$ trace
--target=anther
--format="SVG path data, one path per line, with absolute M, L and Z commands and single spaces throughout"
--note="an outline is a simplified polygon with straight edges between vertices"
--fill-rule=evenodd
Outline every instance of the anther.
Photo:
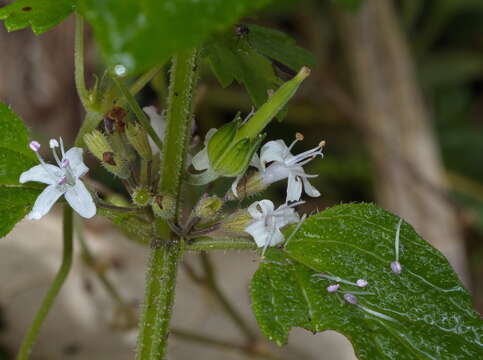
M 356 283 L 358 287 L 366 287 L 368 284 L 368 282 L 364 279 L 358 279 Z
M 390 265 L 392 272 L 396 274 L 397 275 L 401 274 L 402 270 L 402 265 L 398 262 L 400 261 L 392 261 Z
M 67 182 L 67 178 L 68 177 L 64 176 L 60 178 L 57 183 L 59 185 L 63 185 Z
M 60 166 L 62 168 L 66 168 L 70 165 L 70 161 L 67 159 L 63 159 Z
M 343 296 L 345 300 L 349 303 L 353 305 L 356 305 L 357 303 L 357 299 L 353 294 L 347 293 L 345 294 L 343 295 L 345 296 Z
M 340 287 L 340 285 L 338 284 L 332 284 L 327 287 L 327 291 L 330 293 L 333 293 L 337 291 Z
M 49 145 L 51 149 L 53 149 L 59 147 L 59 144 L 57 140 L 55 139 L 50 139 L 49 141 Z
M 299 141 L 305 140 L 304 139 L 304 135 L 302 133 L 298 132 L 295 135 L 295 139 Z
M 322 148 L 326 145 L 326 141 L 325 140 L 322 140 L 321 142 L 320 140 L 319 147 Z
M 41 146 L 37 141 L 31 141 L 29 144 L 30 149 L 35 152 L 38 152 Z

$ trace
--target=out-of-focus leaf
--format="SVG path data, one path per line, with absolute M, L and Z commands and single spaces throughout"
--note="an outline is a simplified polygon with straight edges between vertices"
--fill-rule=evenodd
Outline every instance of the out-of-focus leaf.
M 61 22 L 75 10 L 76 0 L 18 0 L 10 4 L 0 8 L 0 20 L 4 20 L 4 24 L 8 31 L 13 31 L 22 29 L 31 26 L 34 33 L 38 35 L 48 30 Z
M 209 37 L 213 32 L 222 30 L 233 24 L 241 17 L 254 12 L 268 4 L 269 0 L 143 0 L 79 0 L 79 8 L 94 29 L 95 36 L 102 49 L 110 65 L 123 64 L 129 72 L 141 71 L 158 64 L 165 62 L 170 56 L 183 49 L 197 46 Z
M 357 11 L 360 7 L 362 3 L 365 0 L 333 0 L 335 4 L 343 9 L 351 11 Z
M 218 36 L 207 44 L 205 50 L 206 55 L 213 71 L 223 87 L 230 86 L 235 79 L 239 83 L 244 85 L 256 107 L 261 106 L 268 98 L 268 90 L 274 90 L 280 86 L 282 82 L 275 74 L 272 66 L 270 60 L 258 53 L 243 39 L 238 38 L 234 32 L 232 34 L 228 33 Z
M 19 177 L 22 172 L 35 165 L 35 158 L 28 146 L 28 132 L 21 119 L 13 113 L 11 109 L 6 105 L 0 102 L 0 184 L 18 184 Z
M 252 24 L 248 24 L 249 33 L 246 36 L 248 43 L 254 47 L 257 52 L 271 59 L 273 59 L 283 64 L 291 69 L 295 73 L 299 71 L 303 66 L 314 67 L 316 62 L 315 57 L 308 51 L 296 45 L 293 39 L 281 32 Z
M 296 325 L 315 332 L 331 329 L 340 332 L 349 338 L 359 359 L 377 360 L 382 359 L 476 359 L 482 354 L 483 323 L 478 314 L 473 310 L 470 297 L 442 254 L 433 248 L 415 233 L 411 226 L 405 223 L 401 227 L 400 259 L 403 269 L 400 275 L 394 274 L 389 267 L 394 258 L 394 241 L 398 217 L 370 204 L 349 204 L 337 206 L 309 218 L 300 228 L 284 249 L 271 249 L 252 279 L 251 292 L 253 307 L 258 322 L 264 334 L 279 344 L 286 343 L 290 329 Z M 339 280 L 340 288 L 336 293 L 328 293 L 327 286 L 336 282 L 321 278 L 320 274 L 330 275 L 354 283 L 359 279 L 367 279 L 368 285 L 363 288 Z M 346 292 L 354 294 L 358 300 L 356 306 L 344 301 L 342 295 Z M 289 234 L 293 229 L 287 229 L 285 235 Z
M 18 221 L 22 220 L 32 207 L 41 190 L 24 186 L 18 186 L 0 185 L 0 238 L 9 233 Z

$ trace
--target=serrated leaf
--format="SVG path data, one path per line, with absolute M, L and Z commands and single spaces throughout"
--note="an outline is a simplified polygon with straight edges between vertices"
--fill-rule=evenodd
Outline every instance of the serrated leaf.
M 251 292 L 253 307 L 258 323 L 266 336 L 280 344 L 286 343 L 290 329 L 295 326 L 300 326 L 314 332 L 333 329 L 347 336 L 352 343 L 359 359 L 439 359 L 474 359 L 483 353 L 482 339 L 483 325 L 479 315 L 473 310 L 470 297 L 442 254 L 419 237 L 409 224 L 402 223 L 400 240 L 400 261 L 403 267 L 402 274 L 396 275 L 390 269 L 390 264 L 394 259 L 394 240 L 397 217 L 375 206 L 367 204 L 337 206 L 309 218 L 289 242 L 285 250 L 272 249 L 252 279 Z M 352 283 L 361 278 L 366 279 L 370 284 L 363 289 L 342 283 L 338 293 L 328 293 L 327 286 L 336 282 L 317 276 L 322 273 L 337 276 Z M 357 295 L 358 305 L 352 305 L 342 299 L 341 290 L 350 292 L 363 291 L 371 294 Z
M 13 31 L 23 29 L 31 25 L 33 33 L 38 35 L 48 30 L 61 22 L 75 10 L 76 0 L 18 0 L 10 4 L 0 8 L 0 20 L 4 20 L 4 25 L 8 31 Z
M 22 172 L 35 165 L 36 161 L 28 146 L 29 139 L 27 130 L 22 121 L 7 105 L 0 103 L 0 184 L 18 184 L 19 177 Z
M 316 62 L 315 57 L 308 51 L 296 45 L 293 39 L 281 32 L 271 29 L 252 24 L 248 24 L 249 33 L 245 36 L 250 45 L 254 47 L 257 52 L 269 58 L 277 61 L 291 69 L 295 73 L 299 71 L 303 66 L 314 67 Z
M 79 6 L 80 10 L 93 27 L 96 39 L 100 45 L 110 65 L 123 64 L 129 72 L 138 72 L 166 61 L 171 56 L 181 50 L 197 46 L 209 37 L 213 32 L 222 30 L 235 23 L 239 18 L 265 6 L 271 0 L 142 0 L 79 0 Z
M 0 238 L 4 236 L 10 232 L 17 222 L 24 218 L 31 209 L 35 201 L 41 190 L 32 187 L 22 186 L 16 186 L 0 185 L 0 231 Z

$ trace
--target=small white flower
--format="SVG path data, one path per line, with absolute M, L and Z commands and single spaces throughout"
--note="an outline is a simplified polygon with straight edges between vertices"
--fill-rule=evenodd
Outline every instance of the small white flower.
M 82 157 L 83 149 L 77 147 L 73 147 L 65 153 L 62 139 L 60 138 L 60 147 L 62 158 L 60 159 L 56 150 L 59 145 L 56 139 L 51 139 L 49 143 L 58 166 L 47 164 L 42 158 L 38 152 L 40 148 L 40 144 L 36 141 L 32 141 L 29 146 L 35 153 L 40 161 L 40 165 L 35 166 L 21 174 L 19 182 L 24 183 L 30 181 L 34 181 L 44 183 L 48 185 L 37 198 L 32 210 L 27 216 L 28 219 L 39 219 L 48 212 L 61 195 L 65 195 L 67 201 L 73 209 L 83 217 L 90 218 L 96 214 L 96 208 L 91 195 L 83 183 L 79 178 L 88 172 L 88 169 L 83 162 Z
M 166 127 L 166 122 L 164 113 L 158 113 L 158 112 L 155 106 L 147 106 L 143 107 L 143 111 L 147 114 L 150 120 L 151 126 L 160 139 L 164 138 Z M 152 150 L 154 152 L 158 151 L 158 147 L 150 137 L 147 138 L 149 142 Z
M 296 138 L 288 148 L 283 140 L 279 140 L 267 142 L 262 148 L 260 152 L 260 159 L 254 158 L 252 164 L 259 162 L 257 167 L 261 172 L 262 182 L 267 185 L 288 178 L 287 196 L 285 201 L 298 201 L 302 195 L 302 187 L 306 194 L 312 197 L 316 197 L 320 196 L 320 192 L 311 185 L 307 178 L 317 177 L 319 175 L 312 175 L 304 173 L 303 166 L 319 155 L 323 157 L 322 149 L 325 143 L 323 141 L 316 147 L 294 156 L 291 151 L 296 142 L 303 139 L 302 134 L 297 134 Z M 267 168 L 266 163 L 271 163 Z
M 269 200 L 263 200 L 252 203 L 249 207 L 248 211 L 253 220 L 244 230 L 253 237 L 258 247 L 264 247 L 265 250 L 268 246 L 274 246 L 284 241 L 284 237 L 280 230 L 283 227 L 290 224 L 299 222 L 300 218 L 293 208 L 293 207 L 302 203 L 302 202 L 295 203 L 290 205 L 284 204 L 279 207 L 275 210 L 273 202 Z

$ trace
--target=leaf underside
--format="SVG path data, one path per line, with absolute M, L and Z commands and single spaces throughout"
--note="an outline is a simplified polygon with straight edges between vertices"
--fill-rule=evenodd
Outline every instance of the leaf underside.
M 394 247 L 395 227 L 399 218 L 370 204 L 351 204 L 337 206 L 309 218 L 290 241 L 285 249 L 271 249 L 253 277 L 251 285 L 252 306 L 261 329 L 267 337 L 281 345 L 287 342 L 290 329 L 297 326 L 316 332 L 332 329 L 344 334 L 352 342 L 358 359 L 474 359 L 483 353 L 482 341 L 483 325 L 479 315 L 473 310 L 470 297 L 442 254 L 430 246 L 406 223 L 402 224 L 400 240 L 400 261 L 404 269 L 399 276 L 391 272 L 390 264 L 394 259 Z M 327 293 L 327 286 L 336 283 L 317 276 L 322 273 L 355 282 L 359 279 L 366 279 L 370 284 L 364 288 L 340 283 L 341 287 L 337 293 Z M 352 305 L 343 300 L 343 291 L 355 293 L 359 305 Z M 357 290 L 370 293 L 357 295 Z

